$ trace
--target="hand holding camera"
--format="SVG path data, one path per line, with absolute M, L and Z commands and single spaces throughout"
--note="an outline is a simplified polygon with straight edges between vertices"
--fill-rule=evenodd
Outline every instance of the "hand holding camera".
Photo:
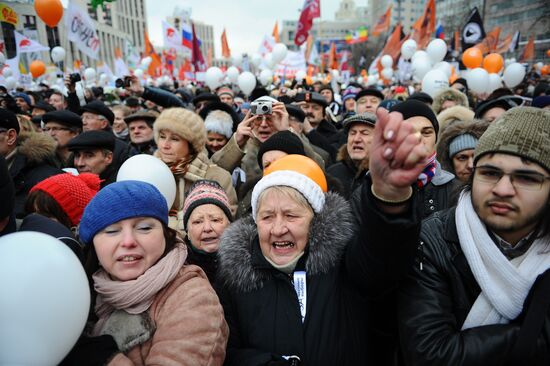
M 284 103 L 280 102 L 273 103 L 272 112 L 273 117 L 272 120 L 274 128 L 278 131 L 288 130 L 290 126 L 289 121 L 289 116 Z
M 64 81 L 65 85 L 69 92 L 74 93 L 76 90 L 76 86 L 75 86 L 77 82 L 81 81 L 81 75 L 78 73 L 73 73 L 65 76 Z
M 240 148 L 243 148 L 249 138 L 253 136 L 252 127 L 255 121 L 258 117 L 258 115 L 252 114 L 250 109 L 242 121 L 239 124 L 235 133 L 235 138 L 237 143 Z
M 132 76 L 128 75 L 121 79 L 120 78 L 115 81 L 115 86 L 118 88 L 123 88 L 130 92 L 131 93 L 139 97 L 143 94 L 144 90 L 144 89 L 139 80 L 136 76 Z

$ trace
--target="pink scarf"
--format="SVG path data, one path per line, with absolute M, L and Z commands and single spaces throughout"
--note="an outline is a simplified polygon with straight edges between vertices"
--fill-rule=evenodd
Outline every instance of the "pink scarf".
M 113 280 L 105 270 L 101 269 L 93 274 L 94 288 L 98 295 L 96 300 L 95 311 L 99 319 L 94 327 L 92 335 L 97 336 L 102 329 L 105 322 L 113 311 L 120 309 L 132 314 L 139 314 L 149 309 L 154 300 L 156 294 L 172 281 L 176 276 L 182 267 L 187 257 L 187 250 L 185 244 L 178 242 L 176 247 L 143 274 L 134 280 L 122 281 Z

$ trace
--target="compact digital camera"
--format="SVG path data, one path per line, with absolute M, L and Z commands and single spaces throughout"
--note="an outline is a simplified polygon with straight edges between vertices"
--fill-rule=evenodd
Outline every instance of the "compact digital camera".
M 259 115 L 268 115 L 272 114 L 272 102 L 268 101 L 260 101 L 256 102 L 252 102 L 250 106 L 250 110 L 252 114 Z

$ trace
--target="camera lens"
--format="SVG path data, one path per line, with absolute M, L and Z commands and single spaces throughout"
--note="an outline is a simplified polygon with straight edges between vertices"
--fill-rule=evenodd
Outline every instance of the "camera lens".
M 118 78 L 120 79 L 116 79 L 115 84 L 116 87 L 118 88 L 122 88 L 124 87 L 124 83 L 122 79 Z
M 261 111 L 265 113 L 266 112 L 269 110 L 268 106 L 265 106 L 265 105 L 261 107 Z

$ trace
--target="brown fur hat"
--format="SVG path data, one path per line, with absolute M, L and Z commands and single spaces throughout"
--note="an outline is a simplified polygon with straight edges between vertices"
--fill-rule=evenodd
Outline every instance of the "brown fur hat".
M 159 134 L 161 130 L 168 130 L 180 136 L 187 141 L 193 148 L 195 152 L 199 153 L 204 149 L 206 141 L 206 131 L 204 123 L 201 117 L 195 113 L 183 108 L 170 108 L 163 111 L 158 117 L 153 125 L 155 142 L 158 143 Z

